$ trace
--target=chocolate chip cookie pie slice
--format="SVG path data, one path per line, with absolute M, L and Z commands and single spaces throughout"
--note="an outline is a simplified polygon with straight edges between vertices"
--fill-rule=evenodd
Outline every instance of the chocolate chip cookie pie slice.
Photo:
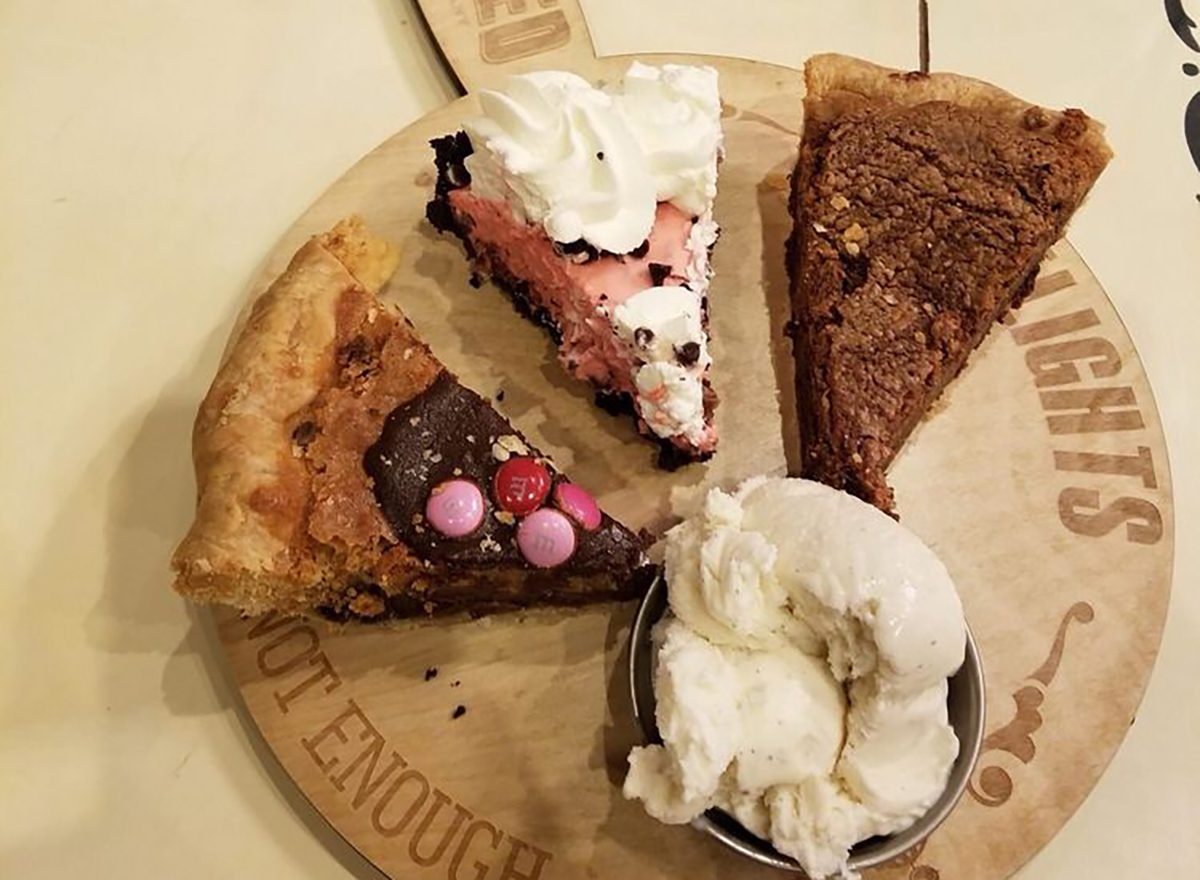
M 790 198 L 794 229 L 789 245 L 794 342 L 803 452 L 802 475 L 850 492 L 888 511 L 894 503 L 884 472 L 917 423 L 995 323 L 1030 291 L 1045 251 L 1061 237 L 1068 222 L 1112 156 L 1101 125 L 1078 110 L 1048 111 L 986 83 L 956 75 L 903 73 L 844 56 L 820 54 L 806 62 L 805 125 Z
M 637 536 L 602 512 L 586 490 L 571 483 L 487 402 L 463 385 L 435 358 L 397 308 L 375 297 L 397 266 L 397 252 L 353 217 L 307 243 L 254 306 L 246 327 L 238 334 L 199 411 L 192 440 L 199 495 L 195 521 L 173 557 L 177 591 L 194 600 L 228 603 L 249 612 L 275 611 L 376 619 L 462 612 L 477 614 L 531 606 L 572 605 L 633 597 L 640 589 L 643 552 Z

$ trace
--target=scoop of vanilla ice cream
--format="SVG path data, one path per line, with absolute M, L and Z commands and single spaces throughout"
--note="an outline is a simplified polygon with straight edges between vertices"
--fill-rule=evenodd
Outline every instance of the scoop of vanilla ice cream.
M 808 480 L 774 479 L 749 482 L 734 496 L 743 509 L 741 531 L 761 534 L 779 549 L 775 569 L 797 611 L 826 640 L 831 667 L 839 680 L 856 679 L 873 672 L 886 689 L 915 694 L 946 678 L 961 665 L 966 644 L 961 603 L 945 566 L 917 536 L 874 507 L 850 495 Z
M 772 652 L 729 649 L 714 645 L 675 617 L 668 617 L 655 627 L 656 657 L 655 677 L 656 719 L 665 744 L 634 748 L 624 789 L 627 796 L 642 799 L 649 814 L 667 823 L 685 823 L 712 805 L 714 797 L 735 800 L 740 792 L 756 792 L 796 778 L 831 774 L 844 737 L 845 696 L 820 659 L 787 644 Z
M 942 792 L 959 746 L 946 714 L 947 679 L 963 661 L 966 633 L 960 601 L 946 568 L 920 539 L 878 510 L 844 493 L 808 481 L 777 478 L 748 481 L 736 493 L 710 492 L 702 512 L 668 532 L 665 560 L 671 614 L 660 627 L 655 681 L 658 723 L 664 745 L 634 750 L 624 793 L 643 800 L 649 813 L 668 822 L 684 822 L 717 805 L 796 860 L 815 878 L 845 872 L 850 847 L 869 836 L 899 832 L 925 812 Z
M 768 649 L 795 642 L 812 654 L 819 649 L 819 640 L 804 621 L 786 610 L 786 588 L 776 575 L 778 549 L 765 533 L 743 530 L 744 508 L 738 497 L 716 490 L 709 492 L 702 513 L 673 528 L 668 535 L 664 558 L 671 610 L 690 627 L 715 644 Z
M 789 855 L 802 865 L 811 878 L 821 878 L 837 874 L 852 876 L 846 866 L 849 849 L 857 842 L 874 835 L 871 813 L 864 805 L 848 797 L 836 779 L 811 777 L 794 784 L 778 786 L 762 794 L 769 815 L 769 837 L 778 850 Z

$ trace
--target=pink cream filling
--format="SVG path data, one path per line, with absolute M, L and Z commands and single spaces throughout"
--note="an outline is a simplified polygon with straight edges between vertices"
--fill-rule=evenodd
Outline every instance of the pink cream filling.
M 671 271 L 661 285 L 683 284 L 690 256 L 688 244 L 693 218 L 668 202 L 658 204 L 647 253 L 643 257 L 605 255 L 585 263 L 574 263 L 560 255 L 542 228 L 517 221 L 506 202 L 475 197 L 467 187 L 450 192 L 449 199 L 454 211 L 471 219 L 470 237 L 495 255 L 513 276 L 529 282 L 529 296 L 534 305 L 546 309 L 563 332 L 558 357 L 570 374 L 601 387 L 638 396 L 633 376 L 640 363 L 614 329 L 610 316 L 623 301 L 655 284 L 650 274 L 649 263 L 666 264 Z M 670 439 L 679 445 L 707 451 L 716 446 L 716 434 L 709 426 L 698 444 L 677 436 Z

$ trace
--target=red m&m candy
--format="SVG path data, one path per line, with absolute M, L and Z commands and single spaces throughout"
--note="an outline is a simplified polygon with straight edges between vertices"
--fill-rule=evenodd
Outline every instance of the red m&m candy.
M 525 457 L 515 457 L 507 460 L 498 469 L 492 482 L 497 502 L 502 509 L 519 516 L 528 515 L 540 507 L 548 494 L 551 484 L 551 477 L 547 468 L 534 459 Z
M 591 531 L 599 528 L 602 522 L 602 514 L 597 504 L 590 494 L 583 488 L 570 483 L 562 482 L 555 488 L 554 501 L 557 507 L 577 522 L 584 530 Z

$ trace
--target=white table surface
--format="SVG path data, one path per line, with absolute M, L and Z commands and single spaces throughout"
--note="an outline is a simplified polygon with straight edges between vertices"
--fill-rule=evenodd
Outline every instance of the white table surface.
M 408 0 L 8 0 L 0 5 L 0 295 L 3 299 L 0 401 L 0 543 L 5 575 L 0 591 L 0 878 L 122 877 L 376 877 L 376 872 L 329 830 L 284 778 L 236 709 L 206 612 L 192 610 L 168 589 L 167 556 L 192 515 L 189 426 L 249 281 L 273 242 L 326 186 L 385 137 L 455 95 Z M 1121 158 L 1071 233 L 1131 328 L 1154 385 L 1172 456 L 1178 537 L 1176 580 L 1162 652 L 1136 723 L 1106 776 L 1061 834 L 1019 876 L 1023 878 L 1200 877 L 1200 591 L 1198 434 L 1200 207 L 1191 197 L 1200 184 L 1182 141 L 1182 110 L 1200 82 L 1180 75 L 1180 62 L 1197 59 L 1172 36 L 1158 5 L 1074 0 L 1038 14 L 1033 0 L 983 4 L 961 0 L 934 23 L 963 37 L 935 43 L 934 63 L 975 73 L 1054 103 L 1080 102 L 1106 121 Z M 826 4 L 756 0 L 731 5 L 691 0 L 589 2 L 589 17 L 600 51 L 710 51 L 796 64 L 817 39 Z M 1092 59 L 1085 95 L 1061 71 L 1063 33 L 1072 34 L 1068 56 Z M 1021 58 L 984 47 L 996 32 L 1010 33 Z M 847 14 L 867 15 L 874 0 L 843 0 Z

